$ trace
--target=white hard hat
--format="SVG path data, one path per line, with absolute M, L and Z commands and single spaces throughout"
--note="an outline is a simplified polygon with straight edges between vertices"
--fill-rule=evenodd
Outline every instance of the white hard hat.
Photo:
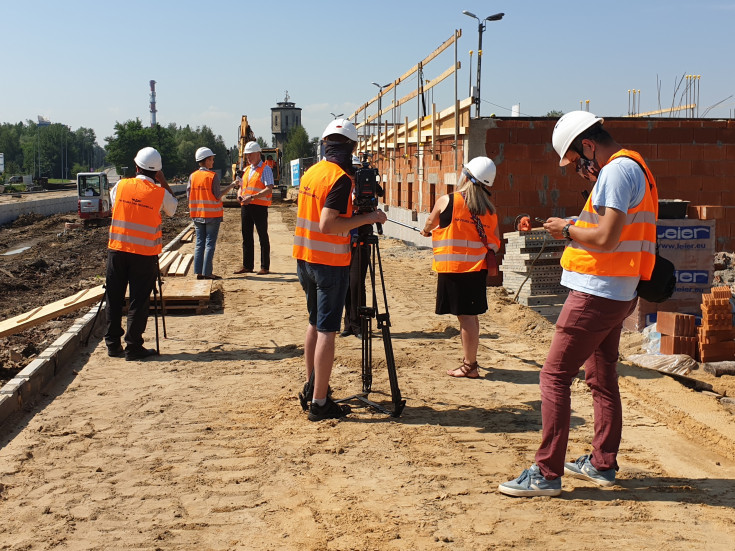
M 487 157 L 476 157 L 469 161 L 464 167 L 466 172 L 479 183 L 488 186 L 492 186 L 496 175 L 496 167 L 493 161 Z
M 559 166 L 564 166 L 570 163 L 565 156 L 573 141 L 583 132 L 598 122 L 604 122 L 603 118 L 598 117 L 591 113 L 586 111 L 571 111 L 560 118 L 557 122 L 554 129 L 552 137 L 552 143 L 555 150 L 560 156 Z
M 255 141 L 251 141 L 247 143 L 246 144 L 243 150 L 245 154 L 255 153 L 259 153 L 262 151 L 260 145 Z
M 162 169 L 162 161 L 160 153 L 155 149 L 151 147 L 145 147 L 139 151 L 134 159 L 135 164 L 142 169 L 158 172 Z
M 358 155 L 352 155 L 352 165 L 358 167 L 356 166 L 361 166 L 362 164 Z
M 215 153 L 210 149 L 206 147 L 201 147 L 196 150 L 195 156 L 195 160 L 198 162 L 205 160 L 206 158 L 215 156 Z
M 356 128 L 352 122 L 347 119 L 336 119 L 331 121 L 323 132 L 322 139 L 324 139 L 330 135 L 334 134 L 338 134 L 346 137 L 353 142 L 358 142 L 358 133 Z

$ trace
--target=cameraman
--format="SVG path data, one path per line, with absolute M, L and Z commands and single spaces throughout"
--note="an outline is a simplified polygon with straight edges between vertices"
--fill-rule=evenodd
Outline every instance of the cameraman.
M 347 119 L 334 119 L 326 128 L 322 137 L 325 147 L 325 159 L 308 169 L 300 183 L 293 255 L 297 260 L 297 273 L 306 297 L 309 320 L 305 338 L 304 350 L 307 382 L 314 372 L 313 395 L 308 395 L 308 381 L 304 388 L 304 397 L 310 402 L 309 420 L 314 421 L 343 417 L 350 412 L 349 406 L 339 406 L 327 394 L 334 357 L 336 334 L 339 330 L 349 280 L 350 252 L 350 230 L 359 226 L 386 222 L 387 216 L 380 209 L 364 214 L 353 215 L 351 192 L 353 184 L 352 154 L 357 144 L 358 136 L 356 127 Z

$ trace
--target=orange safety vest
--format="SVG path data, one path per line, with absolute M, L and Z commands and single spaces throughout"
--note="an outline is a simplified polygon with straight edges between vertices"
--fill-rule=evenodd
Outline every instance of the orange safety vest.
M 198 170 L 190 175 L 189 209 L 191 218 L 219 218 L 223 217 L 223 206 L 222 201 L 216 198 L 212 192 L 212 185 L 215 175 L 214 171 L 206 170 Z
M 261 163 L 259 167 L 253 168 L 253 165 L 248 165 L 242 177 L 242 182 L 240 192 L 240 196 L 255 195 L 268 187 L 262 182 L 262 174 L 265 166 L 268 166 L 264 163 Z M 263 198 L 255 199 L 249 204 L 266 206 L 270 206 L 272 201 L 272 190 Z
M 109 233 L 108 249 L 148 256 L 158 255 L 162 249 L 162 222 L 160 210 L 163 203 L 165 190 L 149 181 L 137 178 L 128 178 L 120 181 L 117 185 L 115 200 L 112 211 L 112 217 Z
M 460 192 L 454 192 L 452 222 L 446 228 L 437 228 L 432 231 L 432 243 L 434 255 L 432 265 L 433 270 L 440 273 L 461 273 L 474 272 L 487 269 L 486 256 L 488 250 L 481 239 L 466 203 Z M 499 249 L 500 241 L 495 232 L 497 225 L 497 215 L 487 212 L 479 217 L 484 228 L 488 244 L 494 243 Z
M 299 190 L 296 226 L 294 236 L 293 257 L 302 260 L 312 263 L 334 266 L 350 266 L 351 254 L 350 242 L 351 237 L 349 232 L 338 234 L 326 234 L 319 231 L 319 225 L 321 212 L 325 205 L 327 196 L 335 184 L 346 172 L 336 164 L 326 160 L 322 160 L 308 169 L 301 179 Z M 340 214 L 341 217 L 352 217 L 352 199 L 350 194 L 346 214 Z
M 640 204 L 628 210 L 626 223 L 622 231 L 618 245 L 612 251 L 603 251 L 589 248 L 580 243 L 573 241 L 566 247 L 561 259 L 561 266 L 566 270 L 584 274 L 603 276 L 640 277 L 644 280 L 649 280 L 655 263 L 656 243 L 656 221 L 658 217 L 658 195 L 655 181 L 643 158 L 635 151 L 622 149 L 611 156 L 605 164 L 618 157 L 628 157 L 637 162 L 644 172 L 647 184 L 644 197 Z M 598 215 L 592 204 L 592 195 L 590 195 L 575 225 L 579 227 L 598 227 Z

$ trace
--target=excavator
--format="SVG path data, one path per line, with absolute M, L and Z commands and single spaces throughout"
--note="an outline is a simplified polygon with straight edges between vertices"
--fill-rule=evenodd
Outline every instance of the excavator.
M 236 162 L 232 166 L 233 179 L 245 169 L 248 163 L 244 151 L 245 146 L 248 142 L 257 140 L 255 134 L 250 126 L 246 115 L 242 115 L 238 131 L 237 141 L 238 145 L 238 154 Z M 279 148 L 262 148 L 261 155 L 263 162 L 270 166 L 273 173 L 274 183 L 274 187 L 280 190 L 283 196 L 286 191 L 286 186 L 281 184 L 282 176 L 282 153 Z M 235 207 L 239 206 L 237 199 L 237 188 L 223 197 L 223 205 L 227 207 Z

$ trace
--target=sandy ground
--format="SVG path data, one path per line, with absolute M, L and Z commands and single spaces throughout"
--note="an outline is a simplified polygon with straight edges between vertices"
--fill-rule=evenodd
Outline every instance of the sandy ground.
M 398 419 L 353 404 L 354 414 L 342 421 L 308 422 L 296 397 L 304 381 L 302 347 L 306 320 L 305 303 L 290 253 L 292 207 L 271 210 L 272 274 L 231 276 L 240 263 L 239 212 L 227 209 L 215 260 L 215 273 L 222 274 L 223 307 L 205 315 L 170 315 L 166 319 L 169 338 L 161 341 L 162 356 L 146 363 L 107 358 L 103 342 L 95 341 L 34 407 L 5 423 L 0 433 L 0 549 L 27 550 L 64 549 L 260 550 L 591 549 L 613 545 L 620 549 L 732 549 L 735 545 L 735 423 L 711 394 L 695 392 L 668 377 L 621 362 L 620 368 L 625 414 L 618 486 L 602 490 L 582 481 L 564 479 L 561 498 L 514 499 L 497 493 L 497 486 L 530 465 L 540 437 L 539 373 L 554 327 L 524 307 L 514 304 L 500 290 L 490 290 L 490 311 L 481 317 L 480 380 L 450 379 L 444 372 L 462 361 L 457 319 L 433 314 L 435 276 L 430 270 L 430 251 L 412 249 L 390 239 L 380 239 L 399 385 L 408 406 Z M 360 390 L 360 340 L 339 337 L 332 383 L 337 398 Z M 568 459 L 587 452 L 592 432 L 591 398 L 581 379 L 573 385 L 573 417 Z M 374 339 L 373 400 L 391 406 L 381 339 Z M 639 335 L 625 335 L 624 351 L 638 352 Z M 147 333 L 154 340 L 153 319 Z

